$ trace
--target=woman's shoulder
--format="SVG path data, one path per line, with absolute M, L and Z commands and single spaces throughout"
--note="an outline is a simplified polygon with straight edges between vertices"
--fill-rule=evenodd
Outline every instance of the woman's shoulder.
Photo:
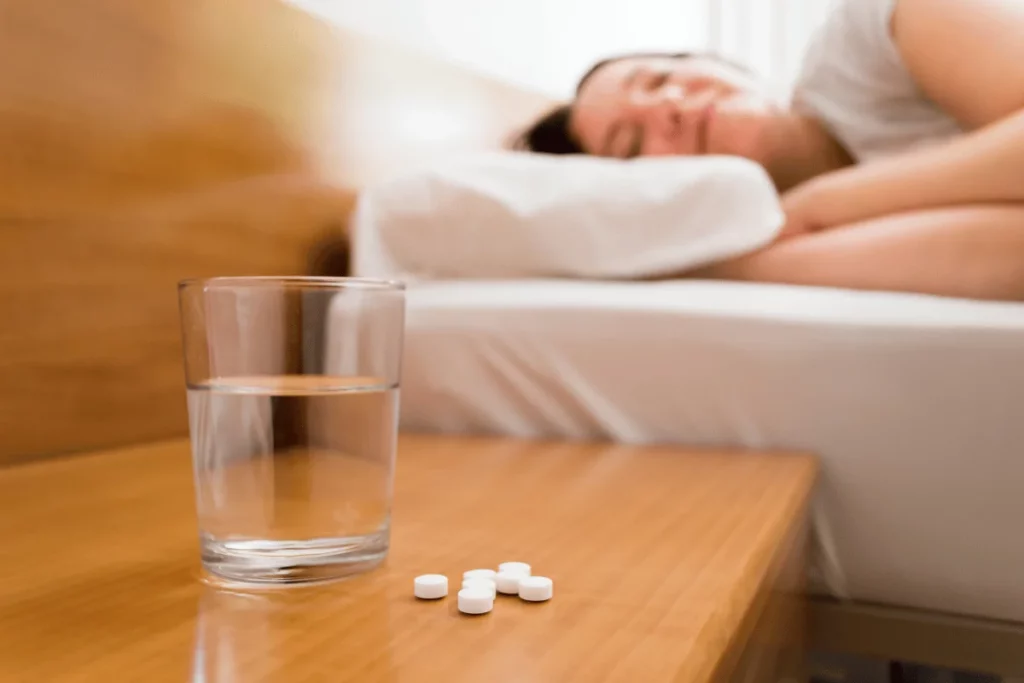
M 826 20 L 811 40 L 794 90 L 793 105 L 795 109 L 819 119 L 857 160 L 862 161 L 900 151 L 939 139 L 945 139 L 960 132 L 958 125 L 921 94 L 896 45 L 892 23 L 898 0 L 839 0 Z
M 1019 0 L 899 0 L 892 19 L 894 42 L 919 91 L 969 129 L 981 128 L 1024 109 L 1024 5 Z
M 853 82 L 878 81 L 873 85 L 880 86 L 894 83 L 893 73 L 905 76 L 905 69 L 895 44 L 892 29 L 892 22 L 897 0 L 838 0 L 810 41 L 803 63 L 798 86 L 814 87 L 826 82 L 841 79 Z

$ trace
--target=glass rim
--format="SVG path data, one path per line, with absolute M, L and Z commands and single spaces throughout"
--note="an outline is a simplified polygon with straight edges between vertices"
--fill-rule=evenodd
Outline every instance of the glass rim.
M 315 276 L 288 275 L 284 276 L 223 276 L 188 278 L 178 281 L 178 289 L 182 290 L 198 286 L 220 288 L 268 286 L 304 286 L 325 289 L 358 289 L 388 291 L 402 291 L 406 289 L 405 283 L 398 280 L 375 278 L 340 276 Z

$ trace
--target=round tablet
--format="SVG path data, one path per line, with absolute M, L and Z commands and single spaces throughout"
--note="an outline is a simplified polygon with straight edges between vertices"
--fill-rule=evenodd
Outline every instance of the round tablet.
M 514 595 L 519 594 L 520 584 L 521 580 L 527 576 L 520 573 L 504 571 L 497 573 L 495 584 L 498 592 L 503 594 Z
M 531 575 L 531 565 L 523 562 L 504 562 L 499 565 L 498 573 L 514 573 L 522 575 Z
M 519 597 L 526 601 L 536 602 L 545 601 L 551 599 L 553 595 L 553 582 L 550 578 L 539 576 L 520 577 L 519 590 Z
M 469 579 L 488 579 L 492 581 L 494 580 L 497 573 L 494 569 L 474 569 L 464 572 L 463 577 L 464 580 Z
M 494 599 L 493 595 L 486 591 L 476 588 L 467 588 L 459 591 L 458 596 L 458 608 L 460 612 L 473 615 L 485 614 L 489 612 L 493 609 Z
M 439 599 L 445 597 L 448 593 L 448 580 L 446 576 L 438 574 L 428 574 L 419 576 L 414 579 L 414 596 L 421 599 Z
M 491 596 L 493 600 L 497 591 L 495 582 L 488 579 L 476 578 L 471 578 L 469 579 L 465 579 L 462 584 L 462 589 L 477 589 L 488 592 Z

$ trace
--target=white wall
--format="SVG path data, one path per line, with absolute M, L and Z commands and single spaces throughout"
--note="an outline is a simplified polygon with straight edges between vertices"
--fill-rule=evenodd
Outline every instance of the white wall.
M 711 9 L 707 43 L 710 49 L 746 64 L 781 86 L 790 84 L 798 73 L 804 52 L 811 35 L 826 17 L 837 0 L 708 0 Z
M 796 75 L 808 37 L 837 0 L 291 0 L 291 2 L 350 28 L 426 49 L 433 54 L 556 96 L 569 96 L 579 76 L 597 59 L 620 52 L 710 50 L 737 59 L 784 87 Z
M 558 96 L 568 95 L 583 71 L 595 60 L 613 53 L 643 50 L 683 50 L 706 47 L 708 32 L 707 0 L 292 0 L 299 5 L 349 27 L 421 47 L 456 62 L 468 64 L 487 73 Z

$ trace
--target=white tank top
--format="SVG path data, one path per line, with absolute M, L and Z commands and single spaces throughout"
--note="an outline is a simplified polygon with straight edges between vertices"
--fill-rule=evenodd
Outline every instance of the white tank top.
M 812 39 L 792 97 L 795 110 L 817 117 L 857 161 L 866 161 L 949 139 L 963 132 L 962 127 L 922 93 L 908 71 L 892 37 L 891 22 L 896 0 L 840 0 L 830 16 Z

